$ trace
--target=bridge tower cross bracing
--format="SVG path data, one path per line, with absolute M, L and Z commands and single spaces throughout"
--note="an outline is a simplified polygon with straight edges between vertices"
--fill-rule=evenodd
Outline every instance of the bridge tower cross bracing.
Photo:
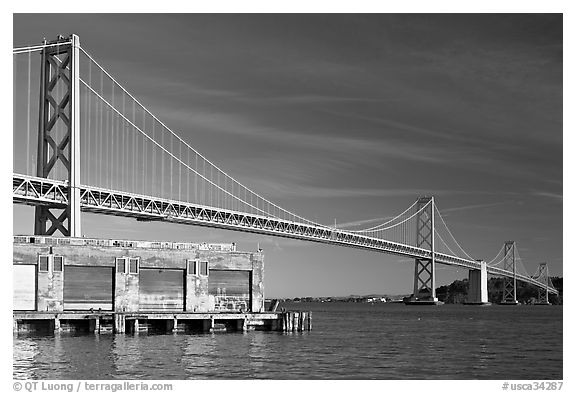
M 45 47 L 41 52 L 39 119 L 37 176 L 46 178 L 55 173 L 59 163 L 65 172 L 68 185 L 67 205 L 62 210 L 40 205 L 35 208 L 35 217 L 34 234 L 39 235 L 52 235 L 59 230 L 64 236 L 81 237 L 80 204 L 80 91 L 79 64 L 80 44 L 78 35 L 72 35 L 65 38 L 61 36 L 47 44 L 58 44 Z M 63 86 L 63 94 L 58 94 L 58 86 Z
M 513 273 L 513 277 L 503 277 L 503 295 L 501 304 L 518 304 L 517 298 L 516 285 L 516 277 L 517 273 L 516 266 L 516 246 L 514 241 L 506 241 L 504 247 L 504 269 L 508 271 Z
M 416 216 L 416 246 L 420 248 L 429 249 L 431 253 L 431 258 L 415 258 L 414 287 L 414 291 L 413 296 L 416 301 L 420 300 L 436 302 L 437 301 L 435 289 L 435 236 L 434 197 L 422 197 L 417 200 L 416 209 L 419 212 Z
M 538 295 L 537 304 L 550 304 L 548 296 L 549 294 L 548 288 L 549 280 L 549 272 L 547 263 L 541 263 L 539 266 L 537 276 L 539 281 L 545 284 L 545 288 L 538 287 Z

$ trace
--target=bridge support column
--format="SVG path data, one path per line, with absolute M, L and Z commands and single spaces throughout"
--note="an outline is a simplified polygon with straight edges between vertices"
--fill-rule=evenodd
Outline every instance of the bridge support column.
M 519 303 L 516 296 L 516 278 L 515 241 L 506 241 L 504 248 L 504 269 L 512 273 L 512 277 L 503 277 L 503 295 L 501 305 L 518 305 Z
M 78 36 L 73 35 L 67 38 L 61 37 L 50 43 L 62 44 L 44 48 L 41 53 L 40 89 L 37 176 L 59 180 L 68 182 L 68 192 L 66 205 L 59 209 L 42 206 L 36 206 L 34 234 L 39 235 L 52 235 L 57 231 L 66 236 L 81 237 L 80 208 L 80 97 L 79 62 L 80 45 Z
M 472 305 L 492 305 L 488 300 L 487 272 L 486 262 L 480 260 L 481 267 L 480 270 L 469 270 L 469 281 L 468 296 L 467 301 L 463 304 Z
M 405 301 L 405 304 L 412 305 L 434 305 L 443 304 L 436 298 L 435 277 L 435 258 L 434 225 L 434 197 L 422 197 L 417 200 L 416 208 L 418 212 L 416 219 L 416 243 L 419 248 L 430 249 L 430 258 L 419 258 L 415 259 L 414 290 L 413 295 Z

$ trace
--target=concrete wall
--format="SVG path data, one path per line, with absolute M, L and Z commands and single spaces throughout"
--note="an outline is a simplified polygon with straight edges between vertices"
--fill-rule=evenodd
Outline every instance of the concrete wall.
M 37 305 L 38 311 L 63 311 L 63 288 L 64 284 L 62 272 L 53 272 L 52 265 L 50 267 L 48 272 L 37 272 Z
M 99 266 L 116 267 L 116 258 L 121 257 L 140 258 L 140 268 L 158 268 L 187 270 L 187 260 L 208 261 L 209 269 L 250 271 L 252 287 L 251 292 L 251 312 L 264 312 L 264 275 L 263 254 L 232 251 L 221 251 L 197 248 L 198 249 L 172 249 L 116 247 L 89 245 L 50 245 L 18 242 L 13 245 L 13 264 L 37 264 L 39 255 L 55 254 L 64 256 L 64 266 Z M 125 312 L 139 311 L 139 275 L 114 271 L 114 311 Z M 39 273 L 38 278 L 38 311 L 63 311 L 63 274 L 55 272 Z M 185 311 L 194 312 L 205 312 L 214 311 L 214 297 L 208 294 L 209 276 L 198 276 L 187 273 L 185 283 Z
M 123 272 L 119 272 L 115 270 L 114 276 L 115 280 L 114 291 L 114 310 L 121 312 L 134 312 L 139 310 L 139 275 L 134 274 L 130 274 Z
M 250 256 L 252 264 L 252 294 L 252 310 L 258 310 L 257 312 L 265 312 L 264 277 L 264 256 L 262 252 L 258 252 L 260 253 L 255 253 Z

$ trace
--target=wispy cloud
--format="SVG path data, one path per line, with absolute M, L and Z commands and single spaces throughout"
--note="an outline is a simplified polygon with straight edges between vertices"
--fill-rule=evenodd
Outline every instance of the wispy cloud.
M 495 202 L 497 203 L 476 204 L 443 209 L 439 212 L 448 217 L 450 212 L 470 210 L 499 206 L 507 204 L 512 202 Z M 337 225 L 339 228 L 343 228 L 378 222 L 382 222 L 397 217 L 395 216 L 386 216 L 388 217 L 383 217 L 340 223 Z M 456 195 L 460 193 L 454 190 L 437 190 L 432 193 L 435 195 Z M 399 192 L 398 195 L 402 195 L 401 190 L 396 190 Z M 418 195 L 423 195 L 423 193 Z
M 533 194 L 531 195 L 547 198 L 561 202 L 563 200 L 563 196 L 564 195 L 551 192 L 543 191 L 536 191 L 531 193 Z
M 423 146 L 406 141 L 377 139 L 364 136 L 360 137 L 347 136 L 332 134 L 309 134 L 301 132 L 285 125 L 272 126 L 260 124 L 248 116 L 243 116 L 197 110 L 180 110 L 176 111 L 171 108 L 166 108 L 161 110 L 164 116 L 179 124 L 187 124 L 192 130 L 197 129 L 224 134 L 233 134 L 248 138 L 272 142 L 279 146 L 292 146 L 304 151 L 328 152 L 341 155 L 343 160 L 356 159 L 366 160 L 366 155 L 400 159 L 423 162 L 440 162 L 449 160 L 448 150 L 442 146 Z
M 360 220 L 341 223 L 337 223 L 336 226 L 338 228 L 344 228 L 353 227 L 365 224 L 368 224 L 376 222 L 388 220 L 392 218 L 394 218 L 394 216 L 390 216 L 388 217 L 381 217 L 369 219 Z
M 468 194 L 469 192 L 465 191 L 442 189 L 433 190 L 429 189 L 395 188 L 364 188 L 350 187 L 346 188 L 326 187 L 307 185 L 301 183 L 288 184 L 271 180 L 256 179 L 252 179 L 250 183 L 254 184 L 256 189 L 263 190 L 267 190 L 269 194 L 278 197 L 320 198 L 318 199 L 342 198 L 379 197 L 406 197 L 414 199 L 419 196 L 430 195 L 456 195 Z
M 502 201 L 504 202 L 487 203 L 483 204 L 474 204 L 462 206 L 443 209 L 440 210 L 441 213 L 447 213 L 459 211 L 471 210 L 484 208 L 491 207 L 499 206 L 512 203 L 513 202 L 506 201 Z

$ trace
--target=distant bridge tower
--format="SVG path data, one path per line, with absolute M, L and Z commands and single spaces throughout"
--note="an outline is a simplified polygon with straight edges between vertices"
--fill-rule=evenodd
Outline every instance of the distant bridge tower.
M 506 305 L 517 305 L 516 278 L 517 273 L 516 270 L 516 261 L 515 257 L 516 253 L 514 241 L 506 241 L 504 248 L 504 269 L 508 271 L 513 273 L 513 277 L 503 277 L 503 296 L 501 304 Z
M 546 305 L 550 305 L 548 297 L 549 291 L 548 292 L 549 276 L 549 272 L 547 263 L 542 263 L 539 265 L 538 272 L 536 278 L 538 281 L 545 285 L 545 288 L 538 287 L 538 299 L 536 304 Z
M 72 35 L 68 37 L 59 37 L 42 50 L 41 57 L 38 147 L 37 176 L 45 178 L 56 176 L 56 171 L 59 167 L 66 175 L 66 179 L 55 179 L 68 181 L 67 204 L 58 209 L 40 205 L 36 207 L 34 234 L 39 235 L 51 235 L 60 230 L 63 236 L 81 237 L 80 204 L 80 101 L 79 59 L 80 45 L 78 36 Z
M 438 304 L 438 299 L 436 298 L 435 283 L 435 244 L 434 239 L 435 235 L 434 230 L 434 212 L 435 210 L 433 197 L 422 197 L 417 200 L 416 208 L 418 212 L 416 219 L 416 246 L 422 248 L 430 250 L 430 258 L 415 258 L 414 286 L 414 292 L 412 298 L 407 304 Z

